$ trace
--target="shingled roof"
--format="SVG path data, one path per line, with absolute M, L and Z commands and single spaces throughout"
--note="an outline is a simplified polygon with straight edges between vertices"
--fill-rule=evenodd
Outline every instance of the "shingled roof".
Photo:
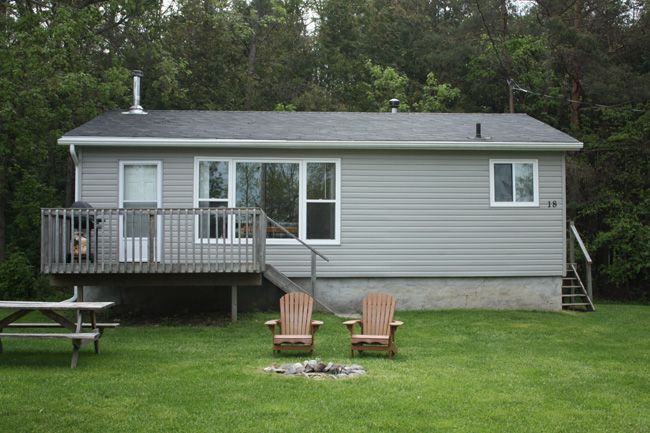
M 118 111 L 110 111 L 67 133 L 59 140 L 59 144 L 155 143 L 170 143 L 190 145 L 194 142 L 208 145 L 220 142 L 276 142 L 295 143 L 322 142 L 335 143 L 375 143 L 381 147 L 381 143 L 434 143 L 533 144 L 543 147 L 547 145 L 552 148 L 558 145 L 567 149 L 579 149 L 583 144 L 568 135 L 525 114 L 414 113 L 291 112 L 170 111 L 151 111 L 143 115 L 131 115 Z M 481 123 L 482 139 L 475 139 L 476 123 Z

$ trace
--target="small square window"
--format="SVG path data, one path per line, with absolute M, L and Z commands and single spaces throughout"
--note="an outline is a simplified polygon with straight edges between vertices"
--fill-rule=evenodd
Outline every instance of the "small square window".
M 537 160 L 510 160 L 512 161 L 490 160 L 490 198 L 491 206 L 538 206 L 538 185 Z

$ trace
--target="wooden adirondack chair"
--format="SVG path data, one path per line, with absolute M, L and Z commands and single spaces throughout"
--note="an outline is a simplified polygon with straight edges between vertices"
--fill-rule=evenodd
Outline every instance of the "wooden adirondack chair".
M 403 322 L 393 320 L 394 311 L 396 302 L 392 296 L 381 293 L 367 295 L 363 300 L 363 315 L 361 320 L 353 320 L 344 322 L 351 334 L 351 356 L 354 357 L 354 351 L 357 350 L 361 353 L 364 351 L 389 351 L 389 359 L 398 351 L 394 341 L 394 335 L 397 327 L 402 325 Z M 354 334 L 354 324 L 359 324 L 361 330 L 361 334 Z
M 276 351 L 285 350 L 310 350 L 312 358 L 314 355 L 314 335 L 323 322 L 311 319 L 313 306 L 313 298 L 307 294 L 295 292 L 283 296 L 280 300 L 280 312 L 281 318 L 265 322 L 273 334 L 273 356 L 275 357 Z M 276 326 L 280 329 L 276 335 Z

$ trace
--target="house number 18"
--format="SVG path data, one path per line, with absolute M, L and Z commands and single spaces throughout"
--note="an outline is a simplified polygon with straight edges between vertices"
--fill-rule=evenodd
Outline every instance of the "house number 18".
M 558 204 L 556 200 L 552 201 L 548 201 L 548 208 L 555 208 L 559 205 Z

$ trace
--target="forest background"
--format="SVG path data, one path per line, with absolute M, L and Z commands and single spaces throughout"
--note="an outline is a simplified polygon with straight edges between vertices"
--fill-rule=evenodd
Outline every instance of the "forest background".
M 143 70 L 142 99 L 145 109 L 348 111 L 388 111 L 388 99 L 400 98 L 400 111 L 447 112 L 526 113 L 584 142 L 584 149 L 567 156 L 567 213 L 578 227 L 594 259 L 594 297 L 648 303 L 650 299 L 650 22 L 647 0 L 223 0 L 126 0 L 0 1 L 0 299 L 29 299 L 46 290 L 47 279 L 38 274 L 40 255 L 40 208 L 68 206 L 73 202 L 73 166 L 66 148 L 55 143 L 63 134 L 107 110 L 131 106 L 131 69 Z

